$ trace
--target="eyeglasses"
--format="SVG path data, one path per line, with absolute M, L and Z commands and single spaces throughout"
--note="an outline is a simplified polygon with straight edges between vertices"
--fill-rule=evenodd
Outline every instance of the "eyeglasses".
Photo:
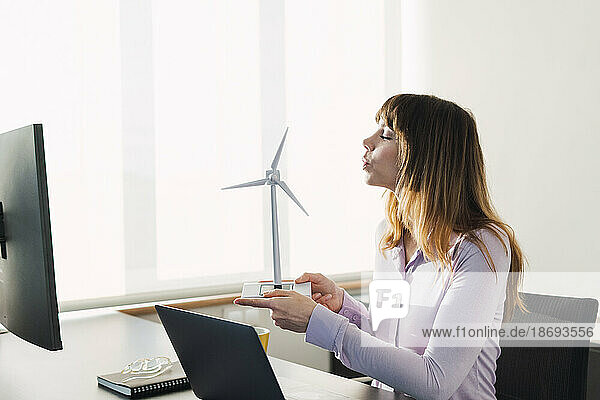
M 173 364 L 171 360 L 167 357 L 158 356 L 160 357 L 139 359 L 127 364 L 120 374 L 129 374 L 133 375 L 122 380 L 123 383 L 135 379 L 149 379 L 160 375 L 172 368 Z

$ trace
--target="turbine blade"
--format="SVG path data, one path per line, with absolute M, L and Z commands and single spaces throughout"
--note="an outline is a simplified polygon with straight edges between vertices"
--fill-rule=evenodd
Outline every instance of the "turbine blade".
M 269 179 L 264 178 L 259 180 L 258 180 L 240 184 L 222 188 L 220 189 L 223 190 L 230 189 L 247 187 L 256 186 L 261 186 L 265 184 L 268 180 Z
M 271 165 L 271 170 L 276 170 L 282 151 L 283 147 L 289 127 L 286 127 L 282 140 L 279 146 L 275 156 Z
M 280 180 L 276 181 L 276 182 L 284 191 L 300 208 L 308 217 L 308 214 L 304 208 L 297 199 L 289 188 L 284 181 Z

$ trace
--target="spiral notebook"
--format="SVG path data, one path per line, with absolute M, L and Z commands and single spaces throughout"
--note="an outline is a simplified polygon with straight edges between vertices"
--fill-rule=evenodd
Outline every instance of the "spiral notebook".
M 170 369 L 159 375 L 151 378 L 137 379 L 131 379 L 131 374 L 124 374 L 120 372 L 97 376 L 98 385 L 119 393 L 130 398 L 142 398 L 152 396 L 157 394 L 182 390 L 190 389 L 190 384 L 179 362 L 173 362 L 173 366 Z

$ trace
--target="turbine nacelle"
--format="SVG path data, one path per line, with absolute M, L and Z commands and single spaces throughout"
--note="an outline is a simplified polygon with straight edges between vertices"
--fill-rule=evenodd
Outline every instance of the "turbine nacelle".
M 274 170 L 270 169 L 266 171 L 266 179 L 270 180 L 266 183 L 270 185 L 276 184 L 279 180 L 280 176 L 280 174 L 279 170 Z

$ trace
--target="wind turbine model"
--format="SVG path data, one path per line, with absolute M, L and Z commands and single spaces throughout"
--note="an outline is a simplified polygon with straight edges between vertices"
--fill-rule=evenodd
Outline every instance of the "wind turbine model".
M 275 156 L 271 164 L 271 168 L 266 171 L 266 177 L 262 179 L 222 188 L 222 190 L 255 186 L 271 185 L 271 214 L 273 250 L 273 281 L 265 281 L 248 283 L 244 283 L 242 293 L 242 297 L 262 297 L 265 291 L 276 289 L 284 289 L 293 290 L 305 295 L 311 296 L 311 286 L 310 282 L 298 284 L 292 281 L 287 281 L 282 284 L 281 275 L 280 257 L 279 246 L 278 221 L 276 186 L 280 187 L 300 208 L 308 217 L 308 214 L 304 208 L 283 180 L 280 179 L 280 173 L 277 167 L 289 127 L 286 127 L 283 137 Z

